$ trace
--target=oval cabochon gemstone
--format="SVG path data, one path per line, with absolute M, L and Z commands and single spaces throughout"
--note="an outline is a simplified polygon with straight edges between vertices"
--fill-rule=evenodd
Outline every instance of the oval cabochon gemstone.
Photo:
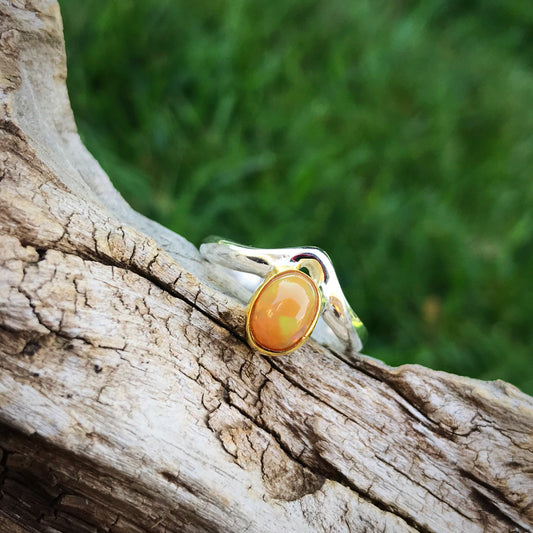
M 310 277 L 299 271 L 295 270 L 282 272 L 274 276 L 262 287 L 253 304 L 249 314 L 249 332 L 255 344 L 269 352 L 285 352 L 296 346 L 309 331 L 313 324 L 320 308 L 320 297 L 315 283 Z

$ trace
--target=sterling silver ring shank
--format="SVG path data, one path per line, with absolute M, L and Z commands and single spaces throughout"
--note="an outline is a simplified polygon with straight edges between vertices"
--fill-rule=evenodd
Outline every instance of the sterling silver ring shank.
M 283 355 L 291 352 L 303 344 L 312 333 L 320 317 L 322 322 L 317 329 L 321 333 L 312 335 L 331 348 L 340 347 L 343 354 L 360 353 L 366 334 L 366 329 L 345 298 L 329 256 L 319 248 L 313 247 L 262 249 L 242 245 L 217 237 L 208 237 L 200 247 L 201 255 L 210 262 L 221 265 L 232 270 L 256 275 L 264 280 L 253 294 L 247 307 L 246 320 L 247 338 L 251 347 L 267 355 Z M 309 296 L 309 309 L 304 313 L 290 298 L 283 301 L 282 292 L 288 289 L 297 295 Z M 297 338 L 286 336 L 294 331 Z M 315 292 L 318 299 L 316 306 L 313 299 Z

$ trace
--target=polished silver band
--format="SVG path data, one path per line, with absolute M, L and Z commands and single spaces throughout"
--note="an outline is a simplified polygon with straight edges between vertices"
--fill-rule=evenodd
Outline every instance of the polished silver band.
M 215 237 L 210 237 L 200 247 L 200 251 L 203 257 L 209 261 L 237 271 L 249 273 L 263 278 L 274 268 L 294 266 L 304 260 L 309 260 L 310 264 L 317 264 L 323 274 L 319 287 L 324 299 L 324 305 L 321 315 L 324 324 L 318 323 L 312 335 L 316 340 L 337 352 L 347 354 L 360 352 L 366 335 L 366 329 L 352 309 L 344 296 L 329 256 L 319 248 L 309 247 L 270 249 L 262 249 L 245 246 L 223 239 Z

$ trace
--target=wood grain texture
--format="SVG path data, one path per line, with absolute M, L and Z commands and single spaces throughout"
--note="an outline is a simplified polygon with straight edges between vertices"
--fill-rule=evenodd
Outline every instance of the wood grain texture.
M 361 354 L 351 365 L 312 340 L 292 356 L 269 359 L 251 351 L 245 341 L 243 304 L 247 296 L 222 269 L 204 264 L 193 244 L 131 210 L 83 146 L 76 131 L 65 86 L 66 64 L 59 10 L 56 1 L 0 1 L 0 492 L 0 531 L 121 532 L 151 531 L 296 532 L 423 531 L 428 532 L 531 531 L 533 527 L 533 399 L 507 383 L 478 381 L 412 365 L 392 368 Z

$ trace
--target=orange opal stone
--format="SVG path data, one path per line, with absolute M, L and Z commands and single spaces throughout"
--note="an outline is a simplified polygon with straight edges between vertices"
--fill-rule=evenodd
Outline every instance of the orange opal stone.
M 320 297 L 315 283 L 308 275 L 296 270 L 282 272 L 274 276 L 260 288 L 249 314 L 248 332 L 257 346 L 267 352 L 282 353 L 293 349 L 307 335 L 314 324 L 320 308 Z

